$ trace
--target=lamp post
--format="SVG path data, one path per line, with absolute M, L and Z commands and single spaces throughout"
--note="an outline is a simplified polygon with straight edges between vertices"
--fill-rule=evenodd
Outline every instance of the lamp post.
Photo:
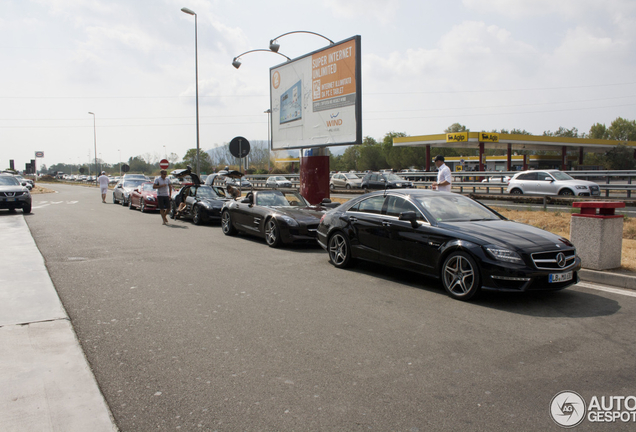
M 268 115 L 268 166 L 268 173 L 270 172 L 270 168 L 271 150 L 271 136 L 270 125 L 271 121 L 270 116 L 272 112 L 270 108 L 263 112 Z
M 291 31 L 278 36 L 270 40 L 270 44 L 269 47 L 272 52 L 278 52 L 279 47 L 280 49 L 280 44 L 278 44 L 277 39 L 290 34 L 299 33 L 303 33 L 312 34 L 320 37 L 330 42 L 330 45 L 334 45 L 334 41 L 320 34 L 314 32 L 308 31 Z
M 95 170 L 97 170 L 97 159 L 96 140 L 96 118 L 94 113 L 92 112 L 88 112 L 88 114 L 92 115 L 94 119 L 94 146 L 95 166 Z M 89 170 L 90 172 L 90 168 L 89 166 Z
M 195 76 L 196 98 L 196 137 L 197 141 L 196 154 L 196 172 L 197 176 L 200 176 L 200 159 L 199 155 L 200 151 L 199 132 L 199 112 L 198 89 L 198 54 L 197 41 L 198 37 L 197 28 L 197 14 L 193 11 L 185 7 L 180 10 L 187 14 L 195 16 Z
M 265 52 L 272 52 L 280 55 L 286 58 L 288 62 L 292 60 L 291 59 L 285 55 L 276 51 L 273 51 L 265 49 L 253 49 L 255 50 L 250 50 L 243 53 L 233 58 L 232 64 L 237 70 L 241 65 L 241 63 L 239 59 L 242 55 L 249 53 L 262 51 Z

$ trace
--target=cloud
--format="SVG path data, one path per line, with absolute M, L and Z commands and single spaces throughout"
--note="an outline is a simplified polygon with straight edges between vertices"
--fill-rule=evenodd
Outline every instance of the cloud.
M 325 0 L 323 3 L 325 7 L 331 10 L 334 17 L 339 18 L 345 18 L 349 19 L 353 18 L 357 20 L 361 19 L 370 18 L 384 26 L 394 21 L 398 10 L 400 7 L 400 0 L 349 0 L 345 1 L 339 0 Z

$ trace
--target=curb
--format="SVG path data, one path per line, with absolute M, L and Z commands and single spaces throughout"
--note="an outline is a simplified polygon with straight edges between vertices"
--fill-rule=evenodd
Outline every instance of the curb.
M 581 280 L 591 282 L 599 283 L 627 289 L 636 290 L 636 276 L 632 276 L 614 273 L 584 269 L 579 270 L 579 276 Z

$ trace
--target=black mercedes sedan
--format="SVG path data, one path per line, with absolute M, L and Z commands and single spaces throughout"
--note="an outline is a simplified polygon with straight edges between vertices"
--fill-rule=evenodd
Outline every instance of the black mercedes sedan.
M 277 247 L 284 243 L 315 241 L 318 225 L 325 212 L 324 206 L 311 206 L 297 191 L 275 190 L 251 191 L 241 201 L 230 200 L 224 206 L 221 217 L 222 231 L 227 235 L 234 235 L 238 232 L 254 235 L 265 239 L 269 247 Z
M 223 189 L 219 187 L 197 184 L 183 186 L 171 199 L 169 216 L 173 219 L 183 218 L 192 220 L 195 225 L 198 225 L 214 221 L 219 221 L 221 217 L 221 211 L 225 202 L 228 200 Z
M 395 174 L 390 173 L 368 172 L 363 178 L 361 182 L 361 188 L 365 189 L 365 191 L 371 190 L 384 189 L 415 188 L 413 182 L 404 179 Z
M 338 268 L 347 267 L 357 258 L 417 272 L 439 278 L 448 295 L 455 299 L 470 300 L 482 289 L 506 291 L 560 290 L 578 282 L 581 262 L 572 243 L 566 239 L 535 227 L 511 221 L 472 199 L 453 193 L 418 189 L 381 191 L 364 195 L 326 213 L 321 220 L 318 230 L 318 242 L 328 252 L 331 263 Z

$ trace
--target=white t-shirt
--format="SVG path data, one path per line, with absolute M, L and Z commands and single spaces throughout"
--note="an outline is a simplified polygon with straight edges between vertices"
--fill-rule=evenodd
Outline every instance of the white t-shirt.
M 168 178 L 164 179 L 159 176 L 155 178 L 154 183 L 156 185 L 160 185 L 161 187 L 157 189 L 157 196 L 170 196 L 169 191 L 170 180 Z
M 451 172 L 448 166 L 442 164 L 438 170 L 437 183 L 438 181 L 438 189 L 440 191 L 451 192 L 451 187 L 452 179 Z M 450 184 L 441 186 L 439 184 L 445 181 L 446 181 Z
M 98 181 L 101 189 L 108 188 L 109 180 L 109 179 L 106 175 L 102 175 L 98 177 Z

